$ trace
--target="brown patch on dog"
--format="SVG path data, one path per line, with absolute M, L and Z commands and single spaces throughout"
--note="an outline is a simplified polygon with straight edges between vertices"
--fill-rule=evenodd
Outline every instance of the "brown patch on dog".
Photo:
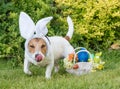
M 70 41 L 70 37 L 69 36 L 65 36 L 64 38 L 69 41 Z
M 45 56 L 47 49 L 47 45 L 45 41 L 41 38 L 33 38 L 35 39 L 31 39 L 28 44 L 28 48 L 30 53 L 36 53 L 34 52 L 39 51 L 40 52 L 41 51 Z

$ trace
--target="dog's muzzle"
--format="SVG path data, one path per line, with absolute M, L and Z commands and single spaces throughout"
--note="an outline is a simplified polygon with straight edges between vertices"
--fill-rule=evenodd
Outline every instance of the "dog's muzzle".
M 40 62 L 43 58 L 44 57 L 40 54 L 36 54 L 35 56 L 35 60 L 38 62 Z

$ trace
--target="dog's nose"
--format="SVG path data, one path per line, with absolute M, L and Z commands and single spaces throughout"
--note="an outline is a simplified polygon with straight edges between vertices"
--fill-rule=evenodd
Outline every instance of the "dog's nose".
M 39 62 L 41 61 L 43 57 L 42 56 L 41 54 L 36 54 L 35 57 L 36 61 Z

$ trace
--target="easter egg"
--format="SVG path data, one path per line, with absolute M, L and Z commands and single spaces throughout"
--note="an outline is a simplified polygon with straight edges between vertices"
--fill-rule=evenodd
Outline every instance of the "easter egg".
M 77 65 L 76 63 L 73 67 L 73 69 L 78 69 L 79 67 L 78 63 Z
M 83 50 L 80 50 L 80 53 L 79 51 L 77 55 L 78 57 L 78 62 L 87 62 L 89 58 L 89 54 L 86 50 L 85 52 L 85 49 L 81 49 Z

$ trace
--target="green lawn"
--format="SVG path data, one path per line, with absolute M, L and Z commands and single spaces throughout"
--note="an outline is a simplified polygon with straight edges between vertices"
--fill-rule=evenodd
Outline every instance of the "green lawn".
M 7 62 L 1 59 L 0 60 L 0 89 L 120 89 L 120 50 L 116 51 L 110 51 L 104 52 L 102 56 L 102 60 L 103 60 L 106 62 L 105 67 L 105 69 L 101 71 L 99 71 L 92 73 L 80 76 L 76 76 L 66 73 L 63 68 L 57 73 L 52 72 L 52 77 L 50 80 L 46 80 L 44 76 L 45 68 L 43 68 L 37 67 L 33 65 L 31 66 L 31 70 L 33 73 L 33 75 L 32 76 L 28 76 L 23 73 L 23 69 L 22 67 L 18 67 L 13 69 Z

